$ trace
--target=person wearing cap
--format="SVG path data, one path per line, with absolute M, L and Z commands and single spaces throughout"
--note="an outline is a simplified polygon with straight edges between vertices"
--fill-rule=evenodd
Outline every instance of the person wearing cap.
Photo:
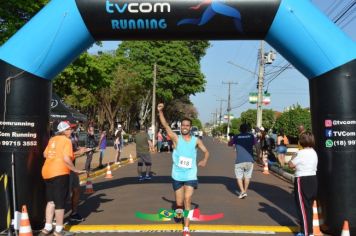
M 69 188 L 69 180 L 70 170 L 78 174 L 84 172 L 75 168 L 75 167 L 72 161 L 74 157 L 73 153 L 72 144 L 70 138 L 72 130 L 70 126 L 71 125 L 63 121 L 58 124 L 56 135 L 50 139 L 44 153 L 45 162 L 42 168 L 42 176 L 46 185 L 46 198 L 47 202 L 46 211 L 46 221 L 45 226 L 41 231 L 40 235 L 49 235 L 53 233 L 54 236 L 59 236 L 68 235 L 63 229 L 63 224 L 65 203 Z M 56 220 L 56 226 L 54 230 L 52 224 L 54 215 Z
M 117 129 L 115 132 L 115 136 L 114 147 L 116 151 L 116 155 L 115 159 L 116 163 L 120 162 L 120 158 L 123 147 L 123 136 L 125 132 L 123 130 L 121 124 L 118 124 Z

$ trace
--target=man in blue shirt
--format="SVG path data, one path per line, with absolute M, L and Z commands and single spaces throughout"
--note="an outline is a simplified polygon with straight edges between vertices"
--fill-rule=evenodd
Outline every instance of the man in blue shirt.
M 157 106 L 161 123 L 166 130 L 168 135 L 172 138 L 174 148 L 172 156 L 173 163 L 172 168 L 172 185 L 175 192 L 176 206 L 176 213 L 182 213 L 183 204 L 185 210 L 189 211 L 191 208 L 192 197 L 194 190 L 198 187 L 197 172 L 197 166 L 204 167 L 206 166 L 209 154 L 201 139 L 191 135 L 192 121 L 185 117 L 181 122 L 181 136 L 172 131 L 165 118 L 163 112 L 164 105 L 162 103 Z M 190 236 L 189 225 L 189 219 L 187 216 L 184 220 L 183 236 Z M 197 146 L 204 154 L 204 158 L 197 163 Z
M 242 199 L 247 197 L 247 190 L 252 176 L 254 159 L 253 158 L 253 147 L 256 143 L 255 137 L 250 133 L 248 133 L 250 127 L 246 124 L 241 124 L 240 129 L 240 134 L 234 136 L 233 141 L 233 145 L 235 146 L 236 150 L 235 169 L 235 173 L 237 180 L 238 185 L 240 189 L 240 193 L 239 198 Z

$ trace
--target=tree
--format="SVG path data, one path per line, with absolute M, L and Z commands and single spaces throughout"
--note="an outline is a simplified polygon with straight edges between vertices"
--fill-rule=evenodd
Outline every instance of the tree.
M 77 108 L 88 115 L 89 119 L 104 119 L 101 107 L 100 91 L 104 88 L 109 87 L 112 83 L 113 78 L 112 75 L 115 70 L 118 63 L 118 59 L 116 55 L 112 53 L 105 53 L 98 55 L 92 55 L 85 53 L 78 58 L 61 73 L 57 77 L 54 82 L 54 89 L 68 104 Z
M 203 55 L 207 46 L 205 43 L 200 46 L 193 47 L 186 42 L 180 41 L 124 41 L 118 48 L 117 53 L 124 62 L 128 62 L 132 65 L 132 69 L 138 73 L 137 79 L 150 94 L 145 94 L 147 98 L 153 95 L 151 91 L 153 79 L 153 65 L 157 63 L 157 76 L 156 93 L 157 101 L 168 104 L 172 101 L 179 100 L 183 97 L 188 97 L 198 92 L 204 92 L 204 86 L 206 82 L 203 75 L 200 70 L 200 65 L 198 59 Z M 139 107 L 146 110 L 141 110 L 140 114 L 149 114 L 151 106 L 146 103 L 151 103 L 151 99 L 144 99 Z M 182 114 L 178 110 L 173 114 Z
M 256 109 L 250 109 L 245 112 L 241 113 L 241 122 L 249 124 L 251 128 L 256 127 L 256 123 L 257 111 Z M 262 126 L 267 129 L 272 128 L 275 121 L 275 117 L 274 113 L 270 108 L 269 110 L 265 109 L 264 109 L 262 115 L 263 113 L 262 120 Z
M 282 113 L 280 117 L 276 120 L 275 127 L 278 130 L 283 129 L 285 134 L 286 135 L 295 139 L 299 136 L 297 127 L 302 124 L 305 128 L 307 130 L 311 130 L 311 115 L 309 109 L 305 108 L 302 108 L 300 105 L 296 104 L 298 105 L 293 105 L 289 110 Z
M 168 120 L 169 118 L 169 123 L 172 124 L 172 123 L 176 123 L 184 118 L 189 118 L 193 121 L 197 119 L 197 111 L 193 104 L 192 104 L 189 99 L 187 95 L 179 99 L 176 99 L 167 103 L 166 104 L 165 113 Z
M 110 124 L 109 131 L 113 133 L 115 126 L 115 120 L 124 121 L 136 120 L 134 119 L 137 115 L 136 102 L 132 102 L 142 99 L 141 90 L 140 85 L 135 82 L 136 74 L 129 70 L 127 70 L 125 65 L 119 65 L 116 70 L 112 75 L 113 79 L 109 86 L 100 89 L 98 96 L 100 106 L 101 110 L 101 119 L 98 123 L 102 126 L 106 121 Z
M 231 130 L 230 132 L 234 134 L 238 134 L 239 132 L 240 124 L 241 126 L 242 122 L 241 118 L 235 118 L 231 120 Z
M 192 126 L 196 126 L 197 128 L 201 130 L 203 127 L 201 121 L 198 119 L 196 118 L 192 120 Z
M 26 23 L 46 4 L 47 4 L 48 0 L 2 0 L 0 3 L 0 45 L 7 41 L 10 37 Z

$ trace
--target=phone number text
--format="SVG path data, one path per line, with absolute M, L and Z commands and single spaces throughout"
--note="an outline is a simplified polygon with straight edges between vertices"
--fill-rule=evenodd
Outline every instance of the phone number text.
M 37 141 L 1 141 L 0 144 L 0 146 L 17 147 L 24 147 L 33 146 L 37 146 Z

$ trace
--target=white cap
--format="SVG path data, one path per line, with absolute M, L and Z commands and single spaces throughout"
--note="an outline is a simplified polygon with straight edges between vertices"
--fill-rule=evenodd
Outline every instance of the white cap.
M 264 127 L 261 126 L 260 129 L 262 131 L 266 130 L 264 128 Z
M 58 131 L 56 132 L 62 132 L 70 128 L 71 128 L 68 122 L 62 121 L 58 124 L 57 129 Z
M 121 124 L 117 124 L 119 125 L 116 127 L 121 128 L 122 127 Z

